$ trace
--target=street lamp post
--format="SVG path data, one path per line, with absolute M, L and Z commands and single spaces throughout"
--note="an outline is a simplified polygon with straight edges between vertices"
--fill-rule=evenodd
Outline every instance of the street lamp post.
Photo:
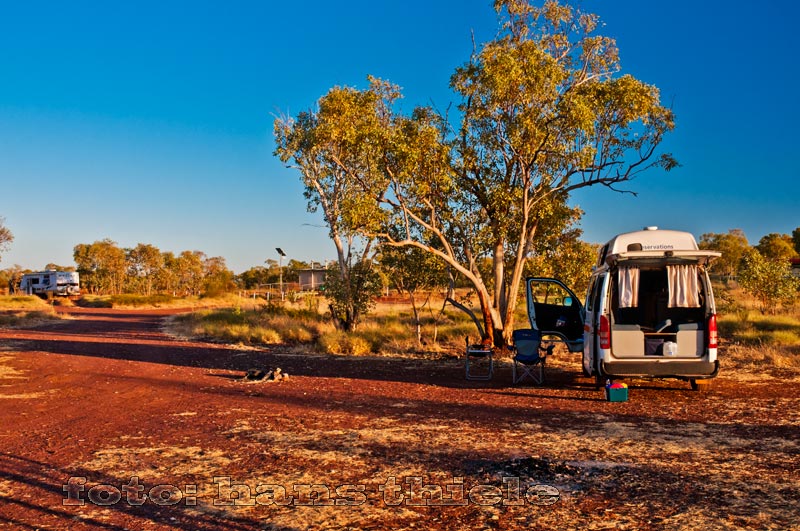
M 280 256 L 279 261 L 279 280 L 280 284 L 279 284 L 281 296 L 281 299 L 283 302 L 284 298 L 283 280 L 282 275 L 282 259 L 286 256 L 284 252 L 281 248 L 276 248 L 276 250 Z

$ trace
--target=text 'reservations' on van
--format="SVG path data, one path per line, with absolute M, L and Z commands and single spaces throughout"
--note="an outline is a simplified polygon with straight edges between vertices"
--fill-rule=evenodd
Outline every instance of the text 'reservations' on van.
M 563 339 L 571 352 L 583 352 L 582 364 L 585 375 L 594 377 L 599 386 L 612 377 L 645 377 L 688 379 L 694 390 L 718 374 L 716 313 L 711 285 L 706 270 L 709 263 L 720 256 L 718 252 L 699 249 L 691 233 L 648 227 L 641 231 L 620 234 L 609 241 L 601 250 L 588 287 L 585 309 L 577 297 L 559 280 L 551 278 L 530 278 L 526 280 L 528 313 L 532 328 L 541 330 L 543 335 Z

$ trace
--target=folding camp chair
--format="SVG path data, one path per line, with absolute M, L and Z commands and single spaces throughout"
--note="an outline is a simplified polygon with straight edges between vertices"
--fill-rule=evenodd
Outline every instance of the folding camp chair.
M 512 336 L 513 344 L 513 348 L 516 352 L 513 358 L 512 373 L 512 378 L 513 384 L 520 383 L 525 377 L 529 377 L 535 384 L 540 385 L 544 382 L 544 369 L 547 356 L 551 354 L 555 345 L 550 345 L 545 348 L 541 348 L 541 331 L 532 329 L 522 329 L 514 331 Z
M 491 347 L 485 347 L 479 344 L 470 344 L 468 336 L 466 342 L 465 369 L 465 378 L 468 380 L 480 380 L 484 381 L 491 380 L 493 376 L 493 351 Z M 483 369 L 475 369 L 480 365 L 484 365 Z M 486 361 L 480 364 L 480 360 Z

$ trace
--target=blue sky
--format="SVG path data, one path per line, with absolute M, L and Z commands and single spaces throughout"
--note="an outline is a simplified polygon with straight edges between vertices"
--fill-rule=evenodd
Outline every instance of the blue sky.
M 336 254 L 318 215 L 307 214 L 298 175 L 273 157 L 272 121 L 276 115 L 306 110 L 333 85 L 365 87 L 367 74 L 387 79 L 403 87 L 403 109 L 427 103 L 445 109 L 454 99 L 447 85 L 454 68 L 469 58 L 472 31 L 480 44 L 495 35 L 496 19 L 489 0 L 302 2 L 234 1 L 98 2 L 3 2 L 0 35 L 0 212 L 16 240 L 1 257 L 0 267 L 41 268 L 49 262 L 71 265 L 73 245 L 109 237 L 125 248 L 148 242 L 165 251 L 201 250 L 211 256 L 223 256 L 236 273 L 277 257 L 276 246 L 297 260 L 325 260 Z M 584 0 L 583 8 L 598 13 L 605 23 L 601 33 L 617 38 L 624 71 L 657 86 L 678 117 L 676 129 L 663 144 L 683 165 L 669 174 L 653 171 L 631 183 L 637 197 L 592 188 L 573 197 L 586 212 L 582 224 L 587 241 L 604 242 L 615 234 L 651 225 L 700 233 L 742 228 L 752 244 L 769 232 L 789 233 L 800 224 L 800 180 L 796 156 L 798 141 L 798 46 L 793 25 L 800 12 L 795 2 L 767 0 L 760 3 L 705 1 L 644 2 L 631 0 Z

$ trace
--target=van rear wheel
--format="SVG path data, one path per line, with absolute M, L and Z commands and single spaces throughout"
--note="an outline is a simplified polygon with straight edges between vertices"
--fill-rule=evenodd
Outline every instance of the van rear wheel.
M 711 381 L 707 379 L 690 379 L 690 384 L 693 391 L 704 393 L 710 390 Z
M 597 357 L 595 357 L 594 362 L 594 369 L 595 387 L 599 389 L 604 387 L 605 383 L 606 376 L 602 372 L 600 367 L 600 363 Z

